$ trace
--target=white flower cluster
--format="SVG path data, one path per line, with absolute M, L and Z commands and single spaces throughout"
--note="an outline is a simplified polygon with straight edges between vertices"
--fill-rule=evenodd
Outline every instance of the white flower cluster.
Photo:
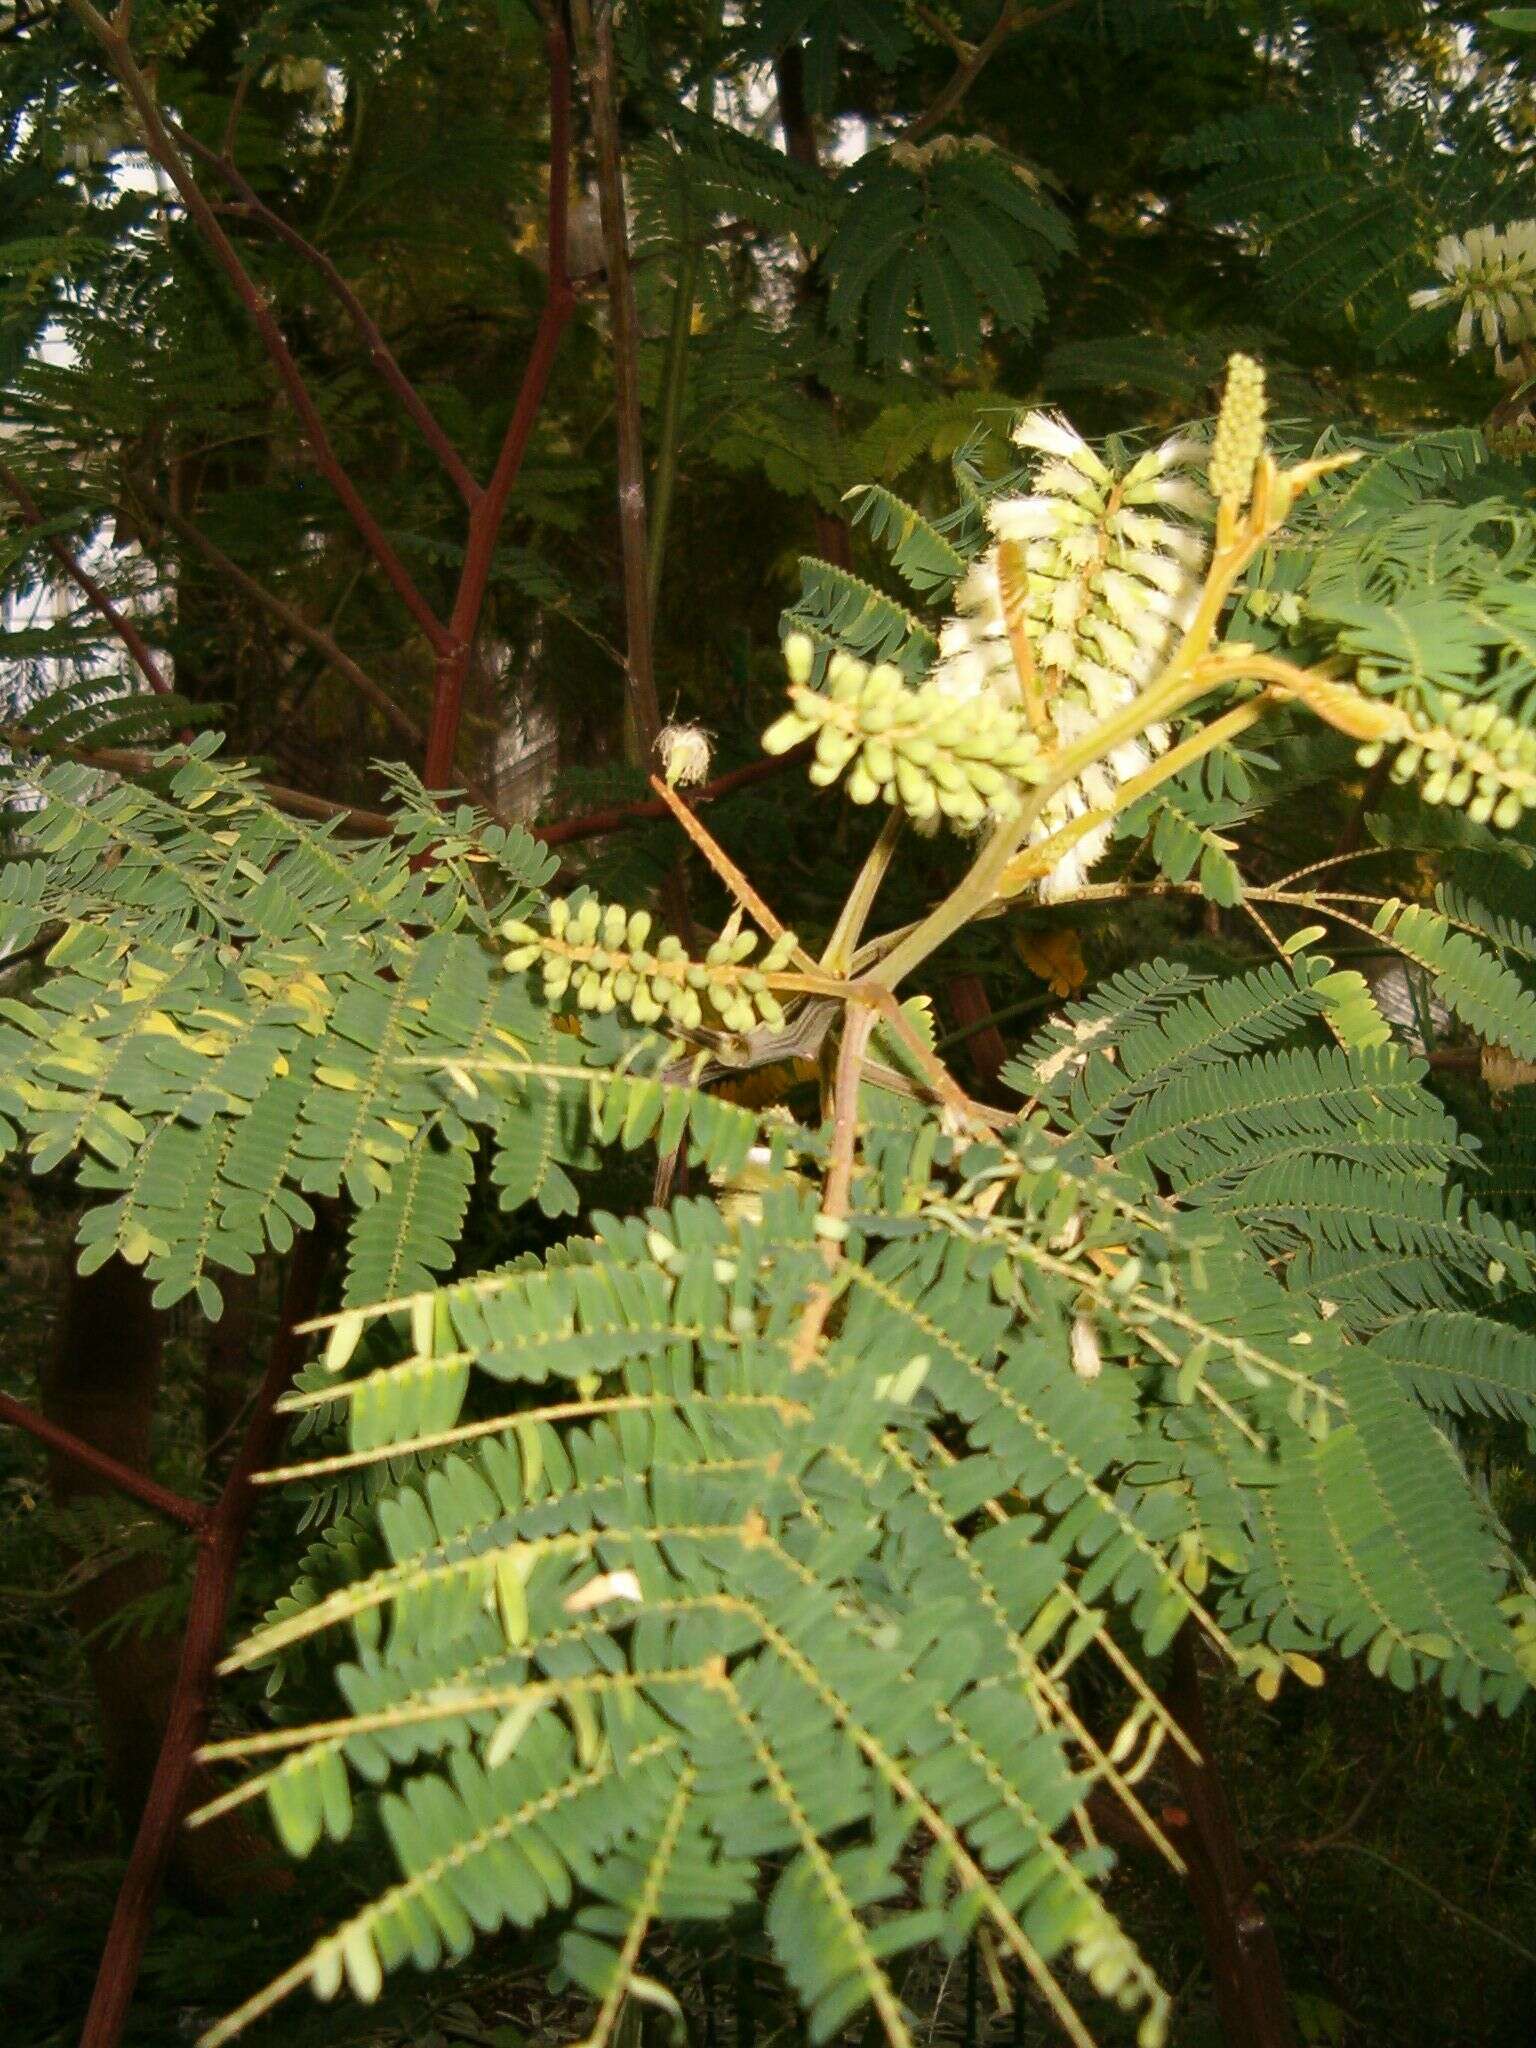
M 1209 550 L 1212 501 L 1197 474 L 1208 460 L 1206 443 L 1178 435 L 1147 451 L 1118 474 L 1062 419 L 1037 410 L 1015 427 L 1014 441 L 1037 454 L 1029 495 L 994 500 L 987 517 L 997 540 L 971 567 L 955 590 L 956 613 L 942 629 L 932 686 L 957 700 L 989 695 L 1011 707 L 1037 702 L 1048 727 L 1041 741 L 1055 747 L 1074 744 L 1132 701 L 1163 668 L 1198 605 Z M 1055 795 L 1032 835 L 1042 840 L 1085 813 L 1111 804 L 1118 786 L 1144 769 L 1168 744 L 1167 728 L 1155 725 L 1116 749 Z M 1105 848 L 1110 828 L 1100 827 L 1077 841 L 1041 883 L 1046 900 L 1074 892 Z M 1014 636 L 1022 635 L 1034 677 L 1020 677 Z
M 712 760 L 710 734 L 695 724 L 669 723 L 657 735 L 656 748 L 668 787 L 693 787 L 707 779 Z
M 1536 338 L 1536 220 L 1526 219 L 1500 229 L 1485 227 L 1443 237 L 1436 250 L 1435 266 L 1447 283 L 1413 292 L 1408 303 L 1415 308 L 1461 307 L 1453 342 L 1458 353 L 1466 353 L 1476 338 L 1493 351 L 1500 371 L 1515 367 L 1507 359 L 1505 349 Z

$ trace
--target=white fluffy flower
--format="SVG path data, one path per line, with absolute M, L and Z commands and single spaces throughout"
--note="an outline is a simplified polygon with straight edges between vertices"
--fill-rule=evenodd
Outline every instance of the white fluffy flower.
M 1463 354 L 1478 340 L 1493 351 L 1499 368 L 1507 368 L 1505 349 L 1536 338 L 1536 220 L 1526 219 L 1500 229 L 1485 227 L 1443 237 L 1436 249 L 1435 266 L 1447 283 L 1414 291 L 1409 298 L 1410 306 L 1429 309 L 1460 306 L 1453 347 Z
M 1016 445 L 1068 462 L 1101 485 L 1113 481 L 1105 464 L 1071 425 L 1059 416 L 1040 411 L 1032 411 L 1021 418 L 1013 428 L 1011 437 Z
M 966 571 L 954 594 L 955 613 L 941 629 L 933 682 L 943 694 L 965 702 L 985 693 L 1010 706 L 1038 702 L 1058 745 L 1084 739 L 1107 717 L 1127 707 L 1163 669 L 1199 602 L 1214 503 L 1195 473 L 1207 461 L 1207 445 L 1184 435 L 1170 436 L 1116 473 L 1063 418 L 1038 410 L 1025 415 L 1013 432 L 1016 444 L 1037 454 L 1025 493 L 995 500 L 986 511 L 995 544 Z M 1123 746 L 1052 799 L 1033 836 L 1042 840 L 1088 812 L 1112 806 L 1119 784 L 1144 770 L 1169 741 L 1165 727 Z M 1110 828 L 1099 825 L 1072 844 L 1041 885 L 1046 900 L 1075 892 L 1108 844 Z M 1021 677 L 1007 620 L 1010 604 L 1027 645 L 1033 676 Z
M 705 781 L 713 758 L 709 736 L 700 726 L 687 724 L 669 724 L 657 735 L 656 748 L 662 764 L 665 779 L 669 787 L 690 787 Z

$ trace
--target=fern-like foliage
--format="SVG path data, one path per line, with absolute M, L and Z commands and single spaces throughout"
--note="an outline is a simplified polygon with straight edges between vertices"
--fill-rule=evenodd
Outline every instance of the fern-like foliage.
M 542 899 L 552 863 L 534 841 L 433 801 L 397 770 L 392 836 L 368 842 L 292 822 L 205 738 L 165 752 L 144 783 L 108 785 L 74 762 L 47 770 L 29 857 L 3 877 L 10 940 L 60 925 L 37 996 L 5 1005 L 0 1074 L 7 1138 L 44 1167 L 71 1158 L 88 1193 L 83 1262 L 127 1256 L 172 1300 L 287 1244 L 325 1198 L 348 1211 L 343 1303 L 285 1407 L 298 1426 L 279 1480 L 327 1524 L 292 1590 L 230 1662 L 273 1673 L 308 1646 L 335 1664 L 343 1711 L 215 1746 L 257 1766 L 209 1810 L 261 1796 L 295 1854 L 344 1836 L 374 1803 L 399 1875 L 206 2037 L 215 2044 L 297 1984 L 373 1997 L 391 1969 L 460 1954 L 478 1934 L 562 1915 L 562 1966 L 595 2000 L 605 2039 L 625 1998 L 671 1999 L 644 1964 L 651 1927 L 764 1904 L 767 1936 L 820 2039 L 867 2006 L 890 2042 L 911 2039 L 892 1970 L 918 1944 L 956 1952 L 982 1923 L 1081 2040 L 1064 1965 L 1136 2013 L 1144 2041 L 1163 2039 L 1167 1997 L 1099 1893 L 1109 1858 L 1079 1817 L 1096 1790 L 1162 1839 L 1136 1785 L 1174 1730 L 1142 1664 L 1189 1626 L 1268 1687 L 1336 1644 L 1404 1683 L 1431 1677 L 1468 1705 L 1509 1704 L 1528 1682 L 1509 1560 L 1434 1416 L 1526 1412 L 1529 1344 L 1504 1311 L 1536 1272 L 1536 1243 L 1456 1191 L 1472 1155 L 1401 1049 L 1335 1041 L 1338 974 L 1309 954 L 1224 982 L 1161 962 L 1121 975 L 1047 1027 L 1013 1070 L 1034 1111 L 968 1130 L 926 1100 L 911 1010 L 882 1022 L 839 1222 L 815 1185 L 843 1141 L 704 1092 L 698 1055 L 616 1019 L 631 974 L 666 979 L 641 922 Z M 687 1153 L 709 1190 L 629 1218 L 593 1214 L 548 1253 L 447 1280 L 482 1151 L 503 1204 L 574 1211 L 570 1169 L 637 1146 Z M 594 1018 L 584 1040 L 559 1031 L 531 976 L 540 957 Z M 1092 1714 L 1067 1682 L 1080 1659 L 1103 1666 Z M 735 973 L 728 936 L 685 984 Z
M 851 174 L 853 191 L 826 255 L 833 280 L 827 310 L 835 329 L 861 334 L 872 361 L 899 360 L 917 307 L 932 346 L 949 358 L 965 360 L 975 356 L 988 316 L 1003 328 L 1028 333 L 1046 310 L 1039 278 L 1072 244 L 1070 226 L 1033 174 L 983 141 L 942 136 L 922 145 L 899 144 L 862 160 Z
M 1326 925 L 1295 930 L 1268 964 L 1222 977 L 1153 959 L 1067 1007 L 1007 1070 L 1017 1112 L 974 1104 L 940 1060 L 922 1001 L 898 996 L 901 975 L 970 918 L 1005 910 L 1056 861 L 1045 845 L 1090 827 L 1152 861 L 1151 887 L 1254 913 L 1322 912 L 1405 961 L 1444 1015 L 1517 1062 L 1536 1055 L 1536 911 L 1524 842 L 1490 830 L 1524 789 L 1520 731 L 1409 712 L 1419 682 L 1349 674 L 1340 616 L 1245 594 L 1270 642 L 1217 641 L 1218 612 L 1323 460 L 1280 472 L 1253 432 L 1259 368 L 1241 363 L 1216 438 L 1214 523 L 1185 437 L 1107 462 L 1048 415 L 1022 423 L 1035 496 L 987 488 L 974 443 L 957 452 L 961 510 L 940 524 L 880 486 L 860 506 L 915 598 L 955 603 L 942 637 L 873 583 L 811 564 L 774 749 L 815 736 L 815 778 L 894 811 L 817 961 L 695 821 L 686 821 L 738 902 L 718 936 L 691 950 L 641 908 L 546 893 L 554 863 L 537 843 L 392 771 L 388 833 L 367 841 L 292 822 L 208 736 L 161 752 L 133 785 L 71 760 L 45 771 L 24 857 L 0 876 L 0 942 L 13 949 L 58 926 L 36 994 L 0 1008 L 0 1136 L 44 1170 L 70 1161 L 85 1192 L 82 1267 L 120 1256 L 217 1314 L 217 1279 L 313 1227 L 320 1202 L 346 1215 L 341 1303 L 283 1409 L 297 1421 L 282 1483 L 324 1529 L 290 1594 L 226 1663 L 231 1671 L 326 1655 L 344 1710 L 215 1744 L 207 1756 L 256 1766 L 204 1813 L 261 1797 L 293 1854 L 345 1837 L 366 1802 L 393 1848 L 398 1877 L 204 2037 L 213 2048 L 298 1985 L 372 1999 L 395 1967 L 461 1955 L 478 1934 L 561 1918 L 561 1967 L 597 2003 L 592 2042 L 608 2043 L 626 2000 L 677 2005 L 646 1964 L 652 1929 L 754 1906 L 818 2042 L 862 2012 L 894 2048 L 913 2040 L 896 1973 L 918 1945 L 953 1954 L 984 1925 L 1077 2042 L 1090 2038 L 1062 1978 L 1070 1964 L 1159 2048 L 1169 2000 L 1100 1890 L 1111 1863 L 1085 1805 L 1109 1797 L 1166 1852 L 1139 1784 L 1177 1729 L 1154 1684 L 1156 1658 L 1189 1629 L 1271 1695 L 1286 1676 L 1318 1684 L 1327 1650 L 1477 1708 L 1510 1708 L 1536 1676 L 1536 1601 L 1450 1434 L 1473 1417 L 1530 1419 L 1536 1242 L 1517 1204 L 1478 1192 L 1479 1160 L 1361 973 L 1314 950 Z M 1319 765 L 1294 738 L 1299 717 L 1426 755 L 1463 779 L 1434 902 L 1329 886 L 1339 863 L 1412 848 L 1406 826 L 1266 884 L 1238 868 L 1233 837 Z M 902 813 L 992 835 L 939 909 L 859 950 Z M 716 1075 L 801 1059 L 834 1042 L 823 1129 L 710 1093 Z M 485 1272 L 453 1272 L 473 1195 L 575 1221 L 564 1240 Z M 642 1147 L 692 1169 L 691 1193 L 623 1217 L 584 1205 L 573 1173 Z M 1402 511 L 1400 473 L 1356 519 L 1390 559 L 1399 533 L 1455 579 L 1457 525 Z M 1279 713 L 1275 754 L 1215 747 Z M 1328 669 L 1272 651 L 1321 632 Z M 1337 501 L 1300 538 L 1329 550 Z
M 1104 1854 L 1058 1838 L 1096 1781 L 1142 1816 L 1134 1780 L 1167 1724 L 1106 1633 L 1105 1603 L 1123 1607 L 1149 1650 L 1187 1622 L 1227 1639 L 1201 1588 L 1217 1589 L 1237 1654 L 1283 1660 L 1337 1639 L 1398 1677 L 1434 1668 L 1470 1701 L 1519 1686 L 1494 1537 L 1462 1495 L 1453 1459 L 1392 1376 L 1351 1366 L 1328 1323 L 1270 1279 L 1239 1241 L 1151 1216 L 1123 1182 L 1075 1172 L 1027 1125 L 1003 1145 L 962 1151 L 930 1129 L 888 1140 L 881 1171 L 912 1190 L 911 1214 L 859 1210 L 842 1281 L 846 1313 L 807 1360 L 796 1349 L 804 1303 L 825 1272 L 810 1191 L 787 1175 L 744 1209 L 697 1199 L 619 1223 L 552 1259 L 415 1298 L 406 1356 L 290 1402 L 346 1401 L 354 1466 L 456 1441 L 439 1465 L 382 1501 L 386 1562 L 274 1614 L 232 1661 L 256 1665 L 343 1626 L 355 1632 L 342 1718 L 221 1745 L 259 1767 L 229 1799 L 262 1795 L 296 1854 L 349 1831 L 355 1799 L 379 1795 L 401 1876 L 208 2038 L 215 2043 L 297 1983 L 373 1995 L 387 1969 L 462 1951 L 476 1935 L 584 1900 L 561 1944 L 565 1969 L 611 2012 L 624 1995 L 665 1996 L 637 1972 L 644 1931 L 658 1918 L 718 1917 L 768 1887 L 767 1932 L 821 2039 L 867 2004 L 893 2042 L 909 2035 L 887 1968 L 916 1942 L 957 1949 L 980 1921 L 1068 2016 L 1051 1964 L 1066 1952 L 1161 2037 L 1162 1994 L 1095 1892 Z M 1095 1735 L 1070 1704 L 1064 1667 L 1100 1655 L 1133 1684 L 1121 1740 Z M 1321 1499 L 1300 1606 L 1277 1596 L 1277 1548 L 1290 1521 Z M 468 1375 L 478 1369 L 518 1398 L 510 1410 L 455 1428 Z M 352 1312 L 334 1324 L 327 1362 L 342 1371 L 367 1319 Z M 1065 1362 L 1086 1317 L 1105 1370 L 1086 1379 Z M 1435 1521 L 1407 1514 L 1407 1492 L 1437 1475 Z M 978 1218 L 963 1195 L 982 1180 L 1004 1194 Z M 1401 1547 L 1380 1538 L 1385 1502 Z
M 496 970 L 482 935 L 492 911 L 528 906 L 553 863 L 527 836 L 497 828 L 486 836 L 466 811 L 457 843 L 434 808 L 405 784 L 395 837 L 361 848 L 279 814 L 244 771 L 223 765 L 211 736 L 168 754 L 145 783 L 107 786 L 87 767 L 61 763 L 40 776 L 41 805 L 28 826 L 33 857 L 9 865 L 0 880 L 5 951 L 58 924 L 45 1003 L 9 1006 L 0 1030 L 0 1139 L 27 1150 L 39 1171 L 78 1155 L 82 1183 L 103 1197 L 81 1223 L 87 1270 L 118 1254 L 146 1269 L 161 1305 L 195 1292 L 209 1314 L 219 1313 L 218 1270 L 248 1272 L 265 1248 L 284 1249 L 314 1221 L 314 1199 L 346 1195 L 354 1206 L 350 1266 L 365 1295 L 406 1291 L 449 1263 L 476 1145 L 489 1143 L 493 1175 L 513 1205 L 534 1198 L 553 1214 L 575 1202 L 560 1160 L 579 1156 L 581 1119 L 559 1113 L 589 1078 L 556 1058 L 547 1017 Z M 449 1047 L 472 1059 L 490 1048 L 525 1063 L 526 1087 L 456 1112 L 422 1060 Z M 465 826 L 475 831 L 476 870 L 495 876 L 486 903 L 459 854 Z M 444 858 L 429 871 L 412 867 L 430 822 Z
M 1403 78 L 1389 100 L 1368 101 L 1344 84 L 1301 103 L 1255 106 L 1213 122 L 1173 148 L 1171 162 L 1204 175 L 1195 200 L 1200 217 L 1245 237 L 1251 250 L 1264 252 L 1263 290 L 1276 312 L 1303 301 L 1312 320 L 1329 331 L 1363 338 L 1377 356 L 1399 356 L 1439 339 L 1429 318 L 1409 310 L 1408 296 L 1448 200 L 1447 181 L 1483 198 L 1509 175 L 1491 112 L 1473 93 L 1430 109 L 1437 88 L 1424 76 Z

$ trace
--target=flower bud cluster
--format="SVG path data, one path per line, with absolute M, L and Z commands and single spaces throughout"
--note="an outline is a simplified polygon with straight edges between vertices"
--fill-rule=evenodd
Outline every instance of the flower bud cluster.
M 826 786 L 846 772 L 848 796 L 862 805 L 881 799 L 920 822 L 943 817 L 963 826 L 978 826 L 988 813 L 1016 807 L 1021 786 L 1037 775 L 1041 747 L 1018 711 L 987 694 L 959 700 L 931 681 L 914 691 L 892 663 L 868 665 L 840 651 L 829 661 L 825 695 L 794 681 L 791 688 L 792 707 L 762 737 L 766 751 L 779 754 L 815 736 L 811 780 Z M 805 648 L 786 643 L 786 659 L 792 676 L 806 673 Z
M 1392 745 L 1398 748 L 1390 771 L 1393 780 L 1402 784 L 1419 777 L 1419 793 L 1425 802 L 1464 809 L 1472 822 L 1513 829 L 1527 809 L 1536 808 L 1536 735 L 1486 701 L 1458 704 L 1439 725 L 1420 712 L 1412 716 L 1412 733 L 1403 741 L 1376 741 L 1359 749 L 1357 757 L 1362 766 L 1373 766 Z
M 1447 284 L 1414 291 L 1408 301 L 1414 308 L 1460 307 L 1453 343 L 1456 353 L 1466 353 L 1476 338 L 1493 351 L 1499 370 L 1519 368 L 1505 357 L 1505 347 L 1536 338 L 1536 220 L 1525 219 L 1502 228 L 1484 227 L 1443 237 L 1436 250 L 1435 265 Z
M 605 1014 L 621 1008 L 646 1027 L 665 1019 L 680 1030 L 695 1030 L 706 1024 L 745 1034 L 763 1023 L 776 1030 L 783 1024 L 783 1012 L 765 977 L 786 967 L 797 943 L 793 932 L 781 935 L 757 964 L 747 964 L 757 945 L 757 933 L 742 929 L 738 911 L 700 962 L 690 959 L 680 940 L 668 934 L 651 944 L 651 914 L 580 895 L 549 900 L 547 931 L 513 919 L 500 928 L 512 946 L 503 963 L 513 973 L 541 964 L 545 996 L 552 1002 L 573 996 L 577 1008 Z
M 1254 469 L 1263 451 L 1266 415 L 1264 370 L 1258 362 L 1243 353 L 1234 353 L 1228 361 L 1225 387 L 1212 443 L 1207 474 L 1212 495 L 1242 505 L 1250 495 Z

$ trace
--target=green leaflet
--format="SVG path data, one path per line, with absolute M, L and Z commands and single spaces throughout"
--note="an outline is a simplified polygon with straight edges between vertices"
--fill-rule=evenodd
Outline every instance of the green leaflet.
M 872 538 L 887 548 L 894 566 L 920 598 L 942 603 L 965 566 L 965 559 L 933 524 L 883 485 L 862 485 L 848 495 L 857 500 L 854 521 L 868 523 Z
M 298 1969 L 321 1991 L 365 1939 L 382 1971 L 573 1903 L 567 1964 L 598 1998 L 623 1991 L 626 1944 L 653 1919 L 711 1917 L 749 1896 L 772 1859 L 769 1940 L 818 2028 L 871 2004 L 893 2024 L 889 1962 L 917 1941 L 957 1948 L 983 1919 L 1006 1949 L 1028 1941 L 1049 1961 L 1085 1939 L 1102 1945 L 1124 1994 L 1159 2012 L 1161 1993 L 1093 1889 L 1098 1870 L 1055 1839 L 1087 1779 L 1121 1783 L 1103 1751 L 1082 1756 L 1054 1718 L 1020 1715 L 1016 1685 L 1038 1684 L 1041 1659 L 1092 1654 L 1107 1603 L 1124 1607 L 1150 1648 L 1199 1608 L 1187 1561 L 1213 1569 L 1217 1612 L 1255 1652 L 1338 1642 L 1398 1680 L 1430 1674 L 1471 1705 L 1518 1688 L 1512 1641 L 1496 1605 L 1503 1565 L 1449 1448 L 1371 1350 L 1352 1348 L 1211 1219 L 1140 1210 L 1129 1183 L 1097 1171 L 1080 1181 L 1021 1132 L 1014 1193 L 978 1232 L 943 1204 L 907 1219 L 857 1216 L 841 1320 L 804 1373 L 791 1344 L 821 1264 L 808 1194 L 785 1181 L 731 1214 L 706 1198 L 621 1221 L 545 1260 L 448 1287 L 432 1346 L 346 1384 L 356 1455 L 379 1463 L 456 1412 L 468 1360 L 514 1402 L 382 1501 L 387 1558 L 272 1616 L 236 1660 L 257 1663 L 350 1624 L 363 1647 L 339 1672 L 348 1719 L 277 1738 L 315 1759 L 310 1775 L 279 1763 L 254 1775 L 300 1846 L 326 1828 L 321 1786 L 336 1754 L 382 1810 L 401 1867 L 398 1883 L 314 1948 Z M 1117 990 L 1120 1005 L 1200 1002 L 1210 1042 L 1243 1037 L 1278 985 L 1255 978 L 1236 1002 L 1186 996 L 1168 973 Z M 1390 1099 L 1417 1079 L 1398 1053 L 1333 1053 L 1306 1076 Z M 1315 1373 L 1340 1379 L 1349 1396 L 1320 1441 L 1291 1418 Z M 1105 1368 L 1086 1380 L 1069 1365 L 1068 1326 L 1092 1314 Z M 588 1836 L 574 1819 L 611 1782 L 624 1822 Z M 1174 1102 L 1177 1077 L 1140 1094 L 1123 1129 L 1150 1139 L 1144 1113 Z M 1257 1080 L 1303 1072 L 1289 1053 L 1237 1060 Z M 934 1879 L 905 1901 L 900 1874 L 915 1849 Z M 1263 1448 L 1244 1446 L 1228 1420 L 1240 1414 L 1263 1430 Z M 1445 1144 L 1445 1126 L 1421 1119 L 1426 1145 Z
M 839 644 L 872 661 L 891 660 L 914 682 L 928 670 L 937 656 L 937 640 L 921 620 L 874 587 L 846 571 L 812 558 L 801 558 L 801 596 L 784 614 L 786 628 L 797 627 L 810 633 L 822 653 Z

